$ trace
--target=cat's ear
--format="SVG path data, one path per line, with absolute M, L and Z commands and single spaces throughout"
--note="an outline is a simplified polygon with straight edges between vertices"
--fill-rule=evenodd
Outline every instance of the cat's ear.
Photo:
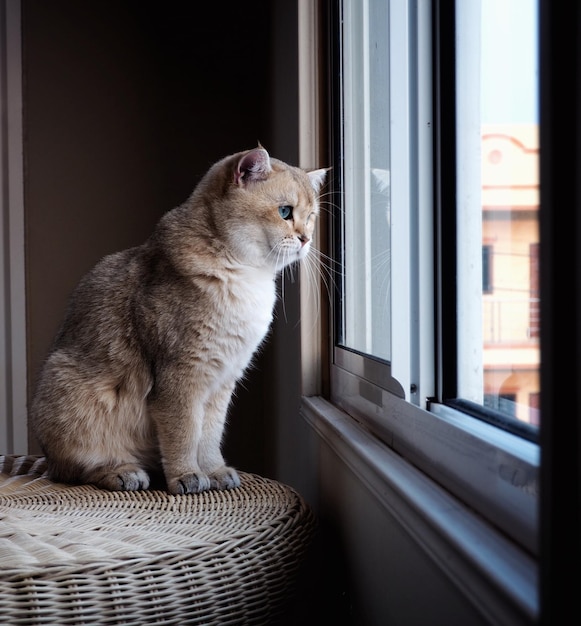
M 308 171 L 307 174 L 310 180 L 312 186 L 314 190 L 318 193 L 325 182 L 327 173 L 332 168 L 324 168 Z
M 255 182 L 265 180 L 272 171 L 269 154 L 264 148 L 260 147 L 252 150 L 248 152 L 239 159 L 234 174 L 234 180 L 236 184 L 242 186 L 250 182 Z

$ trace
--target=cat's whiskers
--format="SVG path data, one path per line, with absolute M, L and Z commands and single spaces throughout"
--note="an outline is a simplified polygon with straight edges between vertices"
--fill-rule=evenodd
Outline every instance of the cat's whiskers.
M 284 281 L 286 266 L 285 264 L 287 252 L 280 242 L 277 242 L 275 246 L 270 250 L 266 257 L 267 261 L 270 261 L 273 256 L 276 255 L 276 259 L 274 261 L 274 267 L 281 268 L 277 273 L 278 273 L 280 288 L 280 298 L 282 301 L 282 307 L 285 323 L 287 320 L 286 309 L 285 300 L 286 302 L 285 293 L 285 281 Z M 282 258 L 282 264 L 281 261 L 281 256 Z
M 327 214 L 332 218 L 338 214 L 343 216 L 344 210 L 343 193 L 332 189 L 321 194 L 318 199 L 319 209 Z M 338 200 L 334 199 L 339 196 Z
M 288 322 L 286 310 L 285 284 L 285 266 L 280 273 L 280 280 L 281 292 L 282 306 L 283 316 L 286 323 Z M 278 262 L 280 258 L 281 252 L 279 248 L 277 260 L 277 267 L 279 266 Z
M 266 256 L 265 260 L 270 263 L 276 254 L 276 258 L 274 261 L 274 267 L 278 268 L 278 271 L 282 271 L 282 270 L 286 264 L 286 258 L 287 252 L 285 248 L 281 242 L 277 242 L 270 250 Z M 282 258 L 282 264 L 281 261 L 281 256 Z
M 295 270 L 303 263 L 308 256 L 300 260 L 295 260 L 290 262 L 286 264 L 282 271 L 281 282 L 284 289 L 286 279 L 289 279 L 291 284 L 295 284 L 296 280 Z M 283 301 L 283 308 L 285 319 L 288 322 L 285 303 Z M 285 253 L 288 254 L 288 252 Z
M 323 283 L 325 280 L 321 271 L 318 267 L 315 259 L 309 255 L 304 261 L 303 265 L 305 269 L 305 274 L 307 279 L 306 294 L 307 301 L 314 300 L 315 311 L 315 315 L 309 332 L 312 332 L 316 325 L 321 313 L 321 295 L 318 280 L 317 282 L 318 273 L 320 273 Z
M 343 275 L 343 268 L 341 264 L 319 250 L 313 247 L 310 258 L 308 258 L 308 265 L 314 280 L 316 280 L 318 274 L 326 290 L 329 301 L 332 302 L 332 291 L 337 290 L 337 284 L 335 280 L 336 275 L 341 279 Z
M 330 305 L 333 299 L 333 292 L 337 290 L 337 285 L 336 278 L 342 279 L 343 273 L 343 269 L 341 265 L 330 257 L 319 250 L 312 246 L 309 254 L 303 261 L 307 282 L 305 295 L 308 300 L 312 300 L 316 314 L 310 331 L 312 331 L 321 313 L 321 297 L 324 290 Z

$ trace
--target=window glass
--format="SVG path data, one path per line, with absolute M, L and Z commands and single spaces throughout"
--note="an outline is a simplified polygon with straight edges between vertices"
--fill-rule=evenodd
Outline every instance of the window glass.
M 344 19 L 343 46 L 343 197 L 343 240 L 344 298 L 339 343 L 343 346 L 387 360 L 391 354 L 390 311 L 391 307 L 390 216 L 390 173 L 389 150 L 390 135 L 389 86 L 389 70 L 388 3 L 380 0 L 370 0 L 366 2 L 343 2 Z
M 458 363 L 458 396 L 495 410 L 508 417 L 537 426 L 539 422 L 539 332 L 538 227 L 539 186 L 537 6 L 535 0 L 483 0 L 476 2 L 456 1 L 457 42 L 457 170 Z

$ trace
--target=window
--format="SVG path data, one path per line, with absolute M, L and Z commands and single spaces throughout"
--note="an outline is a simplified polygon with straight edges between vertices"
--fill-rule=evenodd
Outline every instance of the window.
M 539 392 L 539 335 L 530 332 L 530 308 L 535 305 L 531 287 L 537 283 L 536 266 L 532 262 L 531 251 L 538 243 L 538 210 L 539 204 L 537 26 L 535 0 L 482 0 L 478 2 L 456 2 L 456 182 L 456 234 L 458 293 L 458 351 L 457 396 L 481 405 L 494 407 L 504 427 L 536 439 L 536 426 L 530 426 L 529 394 Z M 493 262 L 496 282 L 488 293 L 480 283 L 479 249 L 484 241 L 494 241 Z M 484 396 L 496 399 L 490 404 L 482 401 Z
M 493 246 L 489 245 L 483 245 L 482 250 L 482 284 L 483 294 L 492 293 L 493 289 L 492 267 L 493 251 Z
M 405 0 L 335 1 L 331 21 L 334 35 L 333 136 L 335 215 L 330 239 L 334 257 L 342 269 L 332 316 L 334 341 L 330 380 L 330 400 L 369 428 L 378 437 L 486 517 L 527 550 L 535 554 L 537 535 L 539 388 L 538 137 L 537 9 L 534 0 L 417 3 Z

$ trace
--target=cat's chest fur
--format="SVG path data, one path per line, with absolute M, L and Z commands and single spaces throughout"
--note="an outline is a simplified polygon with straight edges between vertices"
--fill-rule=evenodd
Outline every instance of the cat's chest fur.
M 180 354 L 182 360 L 187 361 L 190 354 L 193 370 L 202 368 L 214 387 L 227 379 L 236 379 L 240 377 L 267 333 L 271 323 L 276 296 L 274 277 L 271 272 L 253 268 L 235 268 L 216 272 L 212 275 L 197 275 L 170 287 L 164 281 L 144 299 L 144 303 L 155 303 L 154 309 L 150 311 L 150 319 L 153 326 L 153 334 L 145 338 L 145 343 L 155 343 L 155 353 L 165 361 L 173 355 Z M 158 297 L 161 291 L 165 292 L 165 297 Z
M 272 275 L 252 269 L 246 269 L 238 272 L 216 288 L 216 294 L 207 294 L 210 307 L 215 315 L 214 322 L 207 328 L 215 333 L 212 338 L 217 351 L 226 356 L 225 362 L 227 366 L 230 358 L 234 368 L 245 368 L 252 355 L 267 333 L 272 320 L 272 314 L 276 296 L 274 279 Z

